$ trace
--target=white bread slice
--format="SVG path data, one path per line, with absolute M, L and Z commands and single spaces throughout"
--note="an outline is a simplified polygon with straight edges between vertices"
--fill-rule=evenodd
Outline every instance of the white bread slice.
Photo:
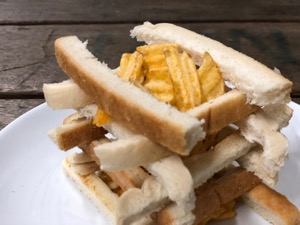
M 254 105 L 250 105 L 247 101 L 246 95 L 239 91 L 234 89 L 222 95 L 215 99 L 208 102 L 202 104 L 188 111 L 187 113 L 199 119 L 204 119 L 205 123 L 203 124 L 203 128 L 208 134 L 212 134 L 220 130 L 229 124 L 239 121 L 260 108 Z
M 155 210 L 160 209 L 165 204 L 169 202 L 168 194 L 165 188 L 152 176 L 151 176 L 145 180 L 141 188 L 142 189 L 136 188 L 132 188 L 128 190 L 120 196 L 119 200 L 119 204 L 117 205 L 116 216 L 116 225 L 129 225 L 133 222 L 144 216 L 149 215 Z
M 45 99 L 49 107 L 53 109 L 74 109 L 82 107 L 93 103 L 93 101 L 91 97 L 87 95 L 71 80 L 67 80 L 60 83 L 46 84 L 43 85 L 43 91 Z
M 168 193 L 169 198 L 173 201 L 180 207 L 185 209 L 185 211 L 190 212 L 195 206 L 195 197 L 193 184 L 193 180 L 189 171 L 182 162 L 181 158 L 177 155 L 173 154 L 173 155 L 166 157 L 155 162 L 147 165 L 145 167 L 165 188 Z
M 290 95 L 292 84 L 291 82 L 255 60 L 216 41 L 209 38 L 186 29 L 172 24 L 162 23 L 154 25 L 146 21 L 143 25 L 137 26 L 131 31 L 131 36 L 139 41 L 143 41 L 150 45 L 160 43 L 177 43 L 192 56 L 194 60 L 197 64 L 201 64 L 202 59 L 205 52 L 208 52 L 217 63 L 225 80 L 229 81 L 231 83 L 239 90 L 246 94 L 248 99 L 251 103 L 261 106 L 278 103 L 287 103 L 290 99 Z
M 271 120 L 273 120 L 277 122 L 279 126 L 279 129 L 281 129 L 287 126 L 288 126 L 290 120 L 293 114 L 293 109 L 291 108 L 286 104 L 277 104 L 273 105 L 268 105 L 264 107 L 263 108 L 263 109 Z
M 275 225 L 300 225 L 300 213 L 298 208 L 294 205 L 283 195 L 277 192 L 264 184 L 261 184 L 256 187 L 247 193 L 243 194 L 243 199 L 246 204 L 253 209 L 260 215 L 268 221 Z
M 236 122 L 246 117 L 246 116 L 259 109 L 260 108 L 254 105 L 250 105 L 247 101 L 246 95 L 241 92 L 237 90 L 232 90 L 215 99 L 200 105 L 188 111 L 187 113 L 196 118 L 204 121 L 203 128 L 208 134 L 213 133 L 218 131 L 229 124 Z M 129 130 L 126 126 L 120 124 L 112 121 L 108 124 L 104 126 L 111 133 L 115 136 L 119 138 L 123 138 L 125 136 L 130 136 L 131 132 L 133 134 L 134 132 Z M 89 119 L 94 118 L 98 108 L 96 104 L 88 105 L 78 109 L 78 112 L 83 116 Z M 62 104 L 61 102 L 65 102 L 63 104 L 67 105 L 71 104 L 68 99 L 74 99 L 78 97 L 73 95 L 72 97 L 73 93 L 68 93 L 68 98 L 63 98 L 52 100 L 50 104 Z M 77 86 L 79 88 L 77 84 L 72 84 Z
M 82 193 L 90 199 L 99 209 L 109 221 L 113 224 L 115 219 L 114 216 L 115 212 L 118 202 L 118 196 L 110 190 L 106 184 L 97 176 L 95 174 L 91 174 L 87 176 L 82 176 L 74 171 L 67 157 L 63 162 L 63 167 L 64 171 L 69 178 L 73 181 Z
M 93 97 L 94 102 L 117 121 L 122 121 L 126 126 L 131 127 L 148 138 L 182 155 L 187 155 L 195 144 L 200 140 L 204 139 L 205 135 L 200 122 L 195 118 L 177 110 L 173 107 L 158 100 L 150 94 L 123 80 L 116 75 L 104 64 L 100 62 L 89 52 L 84 43 L 74 36 L 58 38 L 55 42 L 55 48 L 57 60 L 62 69 L 72 78 L 85 93 Z
M 191 156 L 184 159 L 184 165 L 188 168 L 191 175 L 192 175 L 194 188 L 198 187 L 204 183 L 215 174 L 231 164 L 235 160 L 248 152 L 255 144 L 249 142 L 237 132 L 232 134 L 223 140 L 211 150 L 205 153 Z M 153 177 L 152 176 L 145 181 L 141 189 L 133 188 L 124 193 L 120 198 L 120 204 L 118 210 L 117 209 L 118 224 L 128 224 L 138 218 L 147 215 L 152 212 L 159 209 L 162 205 L 169 202 L 168 192 L 164 186 Z
M 94 162 L 95 161 L 91 159 L 88 155 L 83 152 L 79 152 L 81 153 L 75 153 L 71 155 L 68 159 L 70 162 L 70 163 L 74 163 L 72 164 L 76 163 L 78 164 L 90 162 Z
M 118 139 L 110 142 L 102 143 L 98 143 L 94 145 L 92 150 L 94 156 L 100 160 L 101 158 L 101 169 L 105 171 L 119 171 L 131 169 L 141 166 L 145 166 L 150 163 L 153 163 L 158 160 L 166 157 L 174 153 L 167 149 L 157 144 L 152 142 L 144 136 L 140 135 L 135 135 L 131 133 L 126 129 L 118 123 L 112 121 L 106 125 L 105 124 L 105 128 L 108 127 L 108 131 L 114 134 Z M 191 155 L 198 154 L 207 150 L 222 140 L 230 134 L 234 132 L 234 128 L 226 127 L 217 134 L 208 137 L 204 140 L 198 143 L 193 149 Z
M 115 214 L 119 199 L 119 196 L 111 191 L 111 190 L 96 174 L 91 174 L 83 176 L 76 172 L 73 166 L 71 166 L 70 159 L 74 156 L 70 155 L 63 161 L 62 165 L 65 173 L 75 184 L 80 191 L 87 197 L 92 201 L 102 214 L 108 220 L 107 222 L 112 225 L 115 225 Z M 150 217 L 142 217 L 139 221 L 132 223 L 132 225 L 156 225 Z
M 278 168 L 274 169 L 270 167 L 266 167 L 265 164 L 265 160 L 262 156 L 264 151 L 262 147 L 263 146 L 258 145 L 254 147 L 249 151 L 249 152 L 238 159 L 237 160 L 238 163 L 244 168 L 252 172 L 261 179 L 262 179 L 263 183 L 271 187 L 274 187 L 278 180 L 278 172 L 279 172 Z
M 262 179 L 264 183 L 272 187 L 276 184 L 278 177 L 278 173 L 284 164 L 288 149 L 288 144 L 286 138 L 277 131 L 287 125 L 292 115 L 292 109 L 286 105 L 271 105 L 263 108 L 263 109 L 256 112 L 244 120 L 238 123 L 241 129 L 242 133 L 248 141 L 253 142 L 253 140 L 262 145 L 258 146 L 240 158 L 238 160 L 239 164 L 248 170 L 253 172 Z
M 101 169 L 105 171 L 118 171 L 123 170 L 130 169 L 147 164 L 152 163 L 160 159 L 172 154 L 172 152 L 161 146 L 151 141 L 145 137 L 141 135 L 134 135 L 125 139 L 120 139 L 107 143 L 100 144 L 94 147 L 94 152 L 97 158 L 101 159 Z
M 206 183 L 195 189 L 196 199 L 196 206 L 193 211 L 195 219 L 191 224 L 204 224 L 211 219 L 211 217 L 217 213 L 223 205 L 227 204 L 239 197 L 244 193 L 250 190 L 256 186 L 261 183 L 260 179 L 256 177 L 253 173 L 247 171 L 241 168 L 233 168 L 229 169 L 227 168 L 222 171 L 220 175 L 209 180 Z M 171 225 L 180 225 L 182 221 L 186 216 L 176 204 L 172 203 L 154 215 L 154 219 L 155 218 L 158 225 L 162 225 L 166 224 Z
M 175 155 L 171 155 L 154 163 L 145 166 L 145 168 L 153 175 L 146 179 L 140 189 L 134 188 L 128 190 L 121 196 L 117 211 L 117 224 L 129 224 L 139 218 L 149 215 L 153 212 L 158 210 L 171 200 L 175 202 L 178 207 L 182 209 L 189 218 L 191 217 L 191 210 L 194 208 L 195 198 L 192 178 L 188 170 L 183 163 L 179 156 Z
M 193 178 L 194 184 L 194 188 L 198 187 L 204 183 L 216 173 L 220 171 L 224 168 L 230 165 L 232 162 L 248 152 L 255 144 L 249 142 L 242 136 L 237 132 L 230 135 L 223 140 L 219 143 L 211 150 L 205 153 L 192 156 L 188 157 L 184 159 L 184 163 L 189 170 Z
M 255 142 L 261 144 L 264 150 L 261 156 L 267 160 L 264 161 L 267 168 L 272 169 L 279 171 L 284 164 L 285 159 L 287 155 L 288 149 L 288 142 L 286 138 L 278 131 L 280 125 L 275 121 L 270 119 L 268 116 L 263 110 L 258 110 L 260 111 L 256 112 L 238 123 L 239 127 L 240 127 L 241 133 L 249 142 Z
M 150 176 L 150 174 L 140 167 L 136 167 L 136 168 L 126 170 L 118 171 L 106 171 L 107 175 L 123 190 L 125 191 L 131 188 L 140 188 L 145 180 Z M 94 147 L 98 145 L 100 143 L 104 141 L 102 140 L 98 141 L 94 141 L 87 146 L 81 146 L 81 148 L 84 152 L 86 154 L 92 159 L 100 166 L 101 165 L 100 160 L 101 159 L 97 158 L 94 152 Z

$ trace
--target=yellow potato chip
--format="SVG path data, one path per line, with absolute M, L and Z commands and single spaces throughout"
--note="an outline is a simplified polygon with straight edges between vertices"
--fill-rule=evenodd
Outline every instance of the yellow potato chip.
M 198 77 L 201 88 L 202 94 L 202 102 L 205 102 L 214 99 L 223 94 L 224 94 L 225 90 L 225 84 L 218 66 L 212 58 L 209 53 L 205 52 L 202 64 L 198 70 Z
M 184 51 L 181 55 L 181 59 L 184 71 L 184 72 L 189 79 L 192 86 L 190 89 L 193 93 L 194 98 L 195 106 L 197 106 L 201 104 L 201 90 L 198 78 L 196 66 L 191 57 L 185 52 Z
M 177 47 L 172 47 L 164 49 L 164 52 L 169 71 L 171 75 L 171 78 L 173 82 L 174 93 L 174 97 L 177 108 L 181 111 L 186 111 L 194 107 L 195 105 L 193 92 L 193 88 L 191 82 L 191 81 L 186 71 L 187 70 L 183 68 L 181 57 Z
M 120 69 L 118 75 L 123 78 L 124 81 L 133 81 L 133 80 L 142 82 L 143 78 L 142 68 L 143 62 L 143 57 L 139 52 L 135 51 L 133 54 L 129 54 L 127 53 L 122 55 L 122 58 L 120 64 Z
M 146 89 L 157 98 L 162 101 L 168 103 L 170 103 L 173 99 L 173 84 L 169 73 L 167 69 L 150 69 L 146 75 L 146 77 L 145 81 L 143 84 Z
M 120 61 L 120 65 L 118 73 L 118 74 L 121 78 L 125 73 L 127 69 L 129 62 L 131 54 L 129 53 L 124 53 L 124 55 L 123 53 Z
M 143 84 L 146 89 L 157 98 L 162 101 L 168 103 L 172 102 L 174 97 L 173 92 L 173 84 L 169 73 L 164 54 L 164 49 L 173 46 L 178 46 L 175 44 L 157 44 L 159 45 L 143 46 L 137 47 L 137 51 L 143 55 L 144 61 L 143 66 L 145 74 L 145 80 Z
M 178 47 L 178 45 L 176 44 L 171 43 L 167 43 L 165 44 L 147 45 L 137 47 L 136 50 L 141 53 L 144 57 L 147 57 L 149 55 L 162 55 L 165 53 L 163 52 L 165 48 L 174 47 Z
M 110 116 L 102 110 L 99 107 L 97 111 L 97 112 L 93 120 L 93 124 L 97 126 L 98 127 L 100 127 L 104 125 L 109 122 L 110 118 Z
M 162 69 L 162 70 L 167 69 L 167 65 L 166 63 L 164 54 L 155 55 L 149 54 L 151 55 L 144 56 L 144 63 L 143 65 L 146 70 L 150 70 L 153 69 L 157 70 Z
M 129 81 L 138 87 L 149 92 L 161 101 L 174 105 L 181 111 L 186 111 L 205 102 L 215 98 L 224 93 L 225 85 L 219 69 L 217 65 L 208 53 L 205 53 L 201 67 L 197 70 L 196 66 L 191 57 L 186 52 L 181 50 L 178 44 L 168 43 L 166 44 L 148 45 L 137 47 L 135 52 L 131 54 L 126 53 L 122 55 L 118 75 L 126 81 Z

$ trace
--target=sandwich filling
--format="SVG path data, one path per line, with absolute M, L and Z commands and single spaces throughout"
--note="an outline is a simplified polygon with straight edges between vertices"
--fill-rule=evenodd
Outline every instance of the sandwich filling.
M 124 53 L 121 58 L 119 69 L 117 73 L 124 81 L 129 82 L 154 96 L 161 101 L 171 105 L 182 111 L 187 111 L 203 103 L 216 98 L 225 93 L 225 84 L 218 66 L 208 52 L 205 52 L 201 66 L 198 69 L 188 53 L 181 49 L 179 45 L 175 44 L 158 44 L 156 45 L 147 45 L 137 47 L 135 53 Z M 94 119 L 94 125 L 101 126 L 105 124 L 109 121 L 109 115 L 99 109 Z

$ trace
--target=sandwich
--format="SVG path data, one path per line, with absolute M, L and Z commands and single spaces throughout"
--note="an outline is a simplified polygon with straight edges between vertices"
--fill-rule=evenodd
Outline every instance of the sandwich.
M 136 48 L 135 52 L 122 54 L 119 68 L 111 69 L 104 63 L 99 62 L 87 49 L 87 42 L 82 42 L 75 35 L 56 39 L 55 46 L 57 62 L 71 79 L 58 84 L 45 84 L 43 89 L 48 105 L 54 109 L 74 108 L 77 112 L 65 119 L 64 124 L 49 131 L 49 135 L 61 150 L 66 151 L 78 146 L 82 153 L 69 156 L 63 162 L 64 171 L 99 208 L 105 212 L 112 224 L 204 224 L 213 219 L 232 218 L 235 214 L 234 205 L 241 196 L 248 205 L 273 224 L 299 224 L 300 213 L 296 206 L 273 189 L 288 152 L 288 141 L 279 131 L 288 124 L 292 111 L 288 106 L 292 83 L 284 77 L 251 58 L 204 36 L 171 24 L 153 24 L 146 22 L 131 31 L 131 36 L 147 44 Z M 263 195 L 278 202 L 285 198 L 281 210 L 267 202 Z M 209 198 L 210 204 L 204 204 Z M 284 207 L 286 213 L 281 213 Z

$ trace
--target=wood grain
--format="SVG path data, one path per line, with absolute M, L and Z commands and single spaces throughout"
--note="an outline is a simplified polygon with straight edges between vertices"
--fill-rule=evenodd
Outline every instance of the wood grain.
M 176 0 L 167 0 L 163 1 L 157 0 L 142 0 L 138 1 L 120 0 L 104 0 L 100 1 L 88 0 L 66 0 L 62 1 L 56 0 L 51 1 L 13 0 L 0 2 L 0 23 L 5 24 L 45 24 L 54 23 L 58 24 L 91 23 L 119 23 L 140 22 L 148 20 L 154 22 L 162 21 L 177 22 L 207 22 L 211 21 L 215 22 L 236 21 L 300 21 L 300 2 L 297 0 L 284 1 L 280 0 L 255 0 L 246 2 L 238 0 L 227 1 L 217 0 L 192 0 L 188 1 Z
M 133 24 L 127 24 L 113 25 L 108 24 L 104 25 L 64 25 L 56 26 L 52 25 L 44 26 L 0 26 L 0 44 L 1 48 L 0 61 L 0 74 L 1 78 L 0 93 L 0 98 L 18 98 L 21 96 L 30 98 L 35 96 L 42 97 L 42 87 L 43 83 L 48 83 L 59 82 L 68 78 L 60 69 L 55 60 L 53 44 L 55 39 L 62 36 L 71 35 L 75 35 L 79 36 L 81 40 L 89 40 L 88 48 L 102 61 L 105 61 L 112 69 L 118 66 L 120 57 L 123 52 L 132 52 L 139 43 L 129 37 L 129 30 L 136 26 Z M 300 96 L 300 84 L 299 65 L 296 63 L 300 61 L 300 44 L 299 40 L 300 34 L 300 29 L 295 30 L 296 23 L 281 23 L 277 24 L 269 23 L 225 23 L 220 24 L 203 23 L 179 24 L 197 32 L 204 34 L 253 57 L 271 68 L 277 67 L 281 70 L 282 74 L 294 82 L 293 93 L 293 97 Z
M 5 99 L 0 99 L 0 130 L 1 130 L 15 119 L 31 109 L 39 105 L 45 101 L 42 99 L 21 99 L 23 100 L 17 99 L 13 99 L 9 100 Z

